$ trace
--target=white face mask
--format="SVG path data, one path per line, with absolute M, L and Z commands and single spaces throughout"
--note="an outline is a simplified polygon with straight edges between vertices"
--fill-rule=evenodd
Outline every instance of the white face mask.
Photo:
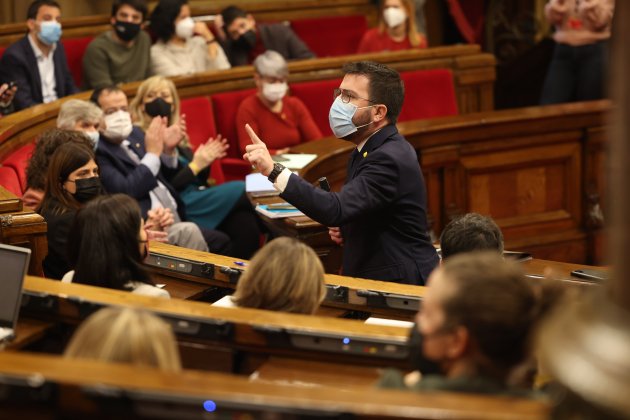
M 182 20 L 176 24 L 175 31 L 176 35 L 180 38 L 184 39 L 188 39 L 193 36 L 194 32 L 195 23 L 191 17 L 189 17 Z
M 131 118 L 129 112 L 120 110 L 112 114 L 105 116 L 104 119 L 106 126 L 103 135 L 109 139 L 116 141 L 121 141 L 127 138 L 133 129 Z
M 288 86 L 286 82 L 278 83 L 269 83 L 263 82 L 262 93 L 265 98 L 269 101 L 275 103 L 282 99 L 286 94 L 288 90 Z
M 98 131 L 84 131 L 83 134 L 87 136 L 91 141 L 93 145 L 94 150 L 98 149 L 97 148 L 100 135 Z
M 386 7 L 383 12 L 383 17 L 385 21 L 390 28 L 393 28 L 398 26 L 406 21 L 407 17 L 406 11 L 404 9 L 395 7 Z

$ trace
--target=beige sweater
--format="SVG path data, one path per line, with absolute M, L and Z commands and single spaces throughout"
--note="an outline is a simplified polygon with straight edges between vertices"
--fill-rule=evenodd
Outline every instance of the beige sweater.
M 203 72 L 211 70 L 222 70 L 230 68 L 230 64 L 222 48 L 217 44 L 217 54 L 215 58 L 208 57 L 208 47 L 205 41 L 202 37 L 196 36 L 187 40 L 185 45 L 180 46 L 172 43 L 166 43 L 159 41 L 151 47 L 151 70 L 153 75 L 170 76 L 179 76 Z
M 614 11 L 615 0 L 549 0 L 545 8 L 545 13 L 549 22 L 555 26 L 556 30 L 553 38 L 556 42 L 573 46 L 580 46 L 590 44 L 610 38 L 611 34 L 611 24 Z

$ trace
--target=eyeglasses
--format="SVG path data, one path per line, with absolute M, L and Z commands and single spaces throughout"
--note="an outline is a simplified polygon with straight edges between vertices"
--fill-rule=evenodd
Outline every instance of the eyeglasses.
M 345 89 L 335 88 L 333 94 L 333 99 L 335 99 L 341 95 L 341 99 L 343 103 L 348 103 L 353 99 L 360 99 L 365 100 L 371 103 L 375 103 L 376 102 L 366 98 L 363 98 L 356 96 Z

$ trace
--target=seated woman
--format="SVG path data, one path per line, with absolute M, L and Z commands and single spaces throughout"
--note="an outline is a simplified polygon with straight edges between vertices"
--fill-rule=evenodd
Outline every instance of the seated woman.
M 77 212 L 68 239 L 68 260 L 73 270 L 65 274 L 62 281 L 80 283 L 100 287 L 124 290 L 144 295 L 170 298 L 169 292 L 155 286 L 142 262 L 148 255 L 148 240 L 139 206 L 133 198 L 123 194 L 115 194 L 108 196 L 99 196 L 93 199 Z
M 79 326 L 65 350 L 64 357 L 74 359 L 83 359 L 117 363 L 123 363 L 158 368 L 164 371 L 177 372 L 181 370 L 181 362 L 176 340 L 173 331 L 169 325 L 153 314 L 135 309 L 129 308 L 109 307 L 100 310 L 90 316 Z
M 135 122 L 142 130 L 146 130 L 152 119 L 157 116 L 167 117 L 170 121 L 168 130 L 180 132 L 173 137 L 180 141 L 176 146 L 179 158 L 178 170 L 168 176 L 170 184 L 179 192 L 186 207 L 187 218 L 201 227 L 220 230 L 230 237 L 233 247 L 232 253 L 234 257 L 248 259 L 259 248 L 260 236 L 259 221 L 245 192 L 244 182 L 228 182 L 217 186 L 209 187 L 208 180 L 210 166 L 216 159 L 225 156 L 228 145 L 220 136 L 201 145 L 193 152 L 185 133 L 185 115 L 180 115 L 180 101 L 174 83 L 170 80 L 160 76 L 154 76 L 141 84 L 135 97 L 129 106 Z
M 387 371 L 381 381 L 381 386 L 389 388 L 405 388 L 409 385 L 417 390 L 438 390 L 473 393 L 527 395 L 520 389 L 511 388 L 509 384 L 510 376 L 529 356 L 529 340 L 543 315 L 547 312 L 557 294 L 540 291 L 536 293 L 533 286 L 527 282 L 520 267 L 514 262 L 505 261 L 496 251 L 455 255 L 447 260 L 431 274 L 428 288 L 416 320 L 421 338 L 419 351 L 425 359 L 439 364 L 443 375 L 426 375 L 414 384 L 406 384 L 399 372 Z
M 22 199 L 24 205 L 36 210 L 40 205 L 44 196 L 48 169 L 50 159 L 53 154 L 61 145 L 69 142 L 82 144 L 92 148 L 93 145 L 89 138 L 80 133 L 66 130 L 53 129 L 43 133 L 36 142 L 34 151 L 30 158 L 26 171 L 26 181 L 27 187 Z
M 93 143 L 95 151 L 96 150 L 99 138 L 99 126 L 103 117 L 103 113 L 101 109 L 91 102 L 77 99 L 72 99 L 63 103 L 60 108 L 57 120 L 57 129 L 67 130 L 81 132 L 89 138 Z
M 286 237 L 280 237 L 270 242 L 257 252 L 239 281 L 234 295 L 225 297 L 215 303 L 216 306 L 231 307 L 251 308 L 293 313 L 314 314 L 325 297 L 326 289 L 324 278 L 324 270 L 320 260 L 314 251 L 307 245 L 294 238 Z
M 204 22 L 195 23 L 191 17 L 191 11 L 187 0 L 160 0 L 150 18 L 150 29 L 157 36 L 158 40 L 151 48 L 151 66 L 153 74 L 164 76 L 177 76 L 214 70 L 230 69 L 230 64 L 222 48 Z
M 249 124 L 260 137 L 267 140 L 267 146 L 272 154 L 280 154 L 288 152 L 289 147 L 321 138 L 322 134 L 305 105 L 300 99 L 286 95 L 288 91 L 287 79 L 289 74 L 286 60 L 279 54 L 271 49 L 257 57 L 253 64 L 255 71 L 254 78 L 257 89 L 257 93 L 243 100 L 239 107 L 236 118 L 239 146 L 241 154 L 245 153 L 245 147 L 252 142 L 245 129 L 245 125 Z
M 47 278 L 60 279 L 70 269 L 67 257 L 67 251 L 68 235 L 76 213 L 83 204 L 100 194 L 102 190 L 98 174 L 98 170 L 91 144 L 81 144 L 70 142 L 59 146 L 50 161 L 44 196 L 38 211 L 47 222 L 48 253 L 43 262 L 43 269 Z
M 378 26 L 367 31 L 361 39 L 357 53 L 364 53 L 405 50 L 415 48 L 427 48 L 427 41 L 424 35 L 418 32 L 415 19 L 415 7 L 412 0 L 382 0 L 380 17 Z

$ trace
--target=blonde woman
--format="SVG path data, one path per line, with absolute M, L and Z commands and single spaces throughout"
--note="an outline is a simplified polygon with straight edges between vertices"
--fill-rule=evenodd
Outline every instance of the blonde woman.
M 98 311 L 81 324 L 70 341 L 63 355 L 68 358 L 85 359 L 117 363 L 124 363 L 143 366 L 155 367 L 165 371 L 171 371 L 176 372 L 181 370 L 181 365 L 179 353 L 175 337 L 170 326 L 153 314 L 135 309 L 110 307 Z
M 367 31 L 362 38 L 357 53 L 363 53 L 404 50 L 415 48 L 427 48 L 426 36 L 418 32 L 415 19 L 416 12 L 413 0 L 381 0 L 380 19 L 377 27 Z
M 224 156 L 228 147 L 227 141 L 219 136 L 210 139 L 193 151 L 186 136 L 186 128 L 185 115 L 180 115 L 180 101 L 174 82 L 162 76 L 155 76 L 148 79 L 140 85 L 136 96 L 130 104 L 130 111 L 135 124 L 145 132 L 154 117 L 168 118 L 168 126 L 165 138 L 165 151 L 172 150 L 178 161 L 177 169 L 163 172 L 170 184 L 178 191 L 186 209 L 187 219 L 204 228 L 220 230 L 230 237 L 232 244 L 231 256 L 248 260 L 259 247 L 260 231 L 256 214 L 246 195 L 244 181 L 234 181 L 211 187 L 208 183 L 210 166 L 215 160 Z
M 323 267 L 315 252 L 307 245 L 293 238 L 281 237 L 270 242 L 255 255 L 239 282 L 233 296 L 228 296 L 214 304 L 218 306 L 251 308 L 293 313 L 312 314 L 316 312 L 324 298 L 326 292 Z

